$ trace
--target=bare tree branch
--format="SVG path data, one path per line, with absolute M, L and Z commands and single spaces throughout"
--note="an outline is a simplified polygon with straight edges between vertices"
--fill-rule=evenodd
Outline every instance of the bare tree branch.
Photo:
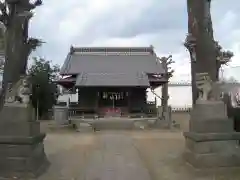
M 33 3 L 29 3 L 31 2 L 28 0 L 23 0 L 25 1 L 21 0 L 23 1 L 21 2 L 24 8 L 25 8 L 29 11 L 34 9 L 38 6 L 42 5 L 42 0 L 37 0 Z
M 225 65 L 229 62 L 230 62 L 232 57 L 234 56 L 233 52 L 232 52 L 228 50 L 226 51 L 227 50 L 223 50 L 222 46 L 220 45 L 218 41 L 215 41 L 215 45 L 217 53 L 217 57 L 216 58 L 219 69 L 221 65 Z
M 175 63 L 175 60 L 174 62 L 171 58 L 168 62 L 167 60 L 167 65 L 169 65 Z
M 42 5 L 42 3 L 43 5 L 42 0 L 36 0 L 34 3 L 35 7 L 38 6 Z
M 41 39 L 33 38 L 29 38 L 28 41 L 28 45 L 32 50 L 36 50 L 36 48 L 42 45 L 43 41 L 39 40 Z
M 8 4 L 13 4 L 11 5 L 18 4 L 23 7 L 26 11 L 29 11 L 34 9 L 38 6 L 42 5 L 42 0 L 35 0 L 35 2 L 33 3 L 30 2 L 30 0 L 6 0 L 4 1 Z

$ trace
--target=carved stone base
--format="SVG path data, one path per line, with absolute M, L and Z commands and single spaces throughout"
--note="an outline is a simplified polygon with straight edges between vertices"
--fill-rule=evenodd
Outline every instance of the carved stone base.
M 24 179 L 37 177 L 43 173 L 47 168 L 49 164 L 45 154 L 44 149 L 43 141 L 45 137 L 45 134 L 40 133 L 40 126 L 39 122 L 33 121 L 32 109 L 28 107 L 14 106 L 5 106 L 0 113 L 0 177 L 7 178 L 19 177 Z
M 240 139 L 240 133 L 218 133 L 214 134 L 210 133 L 205 134 L 195 133 L 185 133 L 184 135 L 186 139 L 186 148 L 184 153 L 184 157 L 186 161 L 192 165 L 193 167 L 201 169 L 209 168 L 226 167 L 231 167 L 240 166 L 240 148 L 237 143 L 236 139 Z
M 226 167 L 231 167 L 240 166 L 240 148 L 238 142 L 240 139 L 240 133 L 234 132 L 233 127 L 233 123 L 232 119 L 228 119 L 226 115 L 225 106 L 222 102 L 212 102 L 210 103 L 204 103 L 196 104 L 196 106 L 191 113 L 190 128 L 189 132 L 185 132 L 184 134 L 186 141 L 186 147 L 184 155 L 185 160 L 196 168 L 199 169 L 211 168 Z

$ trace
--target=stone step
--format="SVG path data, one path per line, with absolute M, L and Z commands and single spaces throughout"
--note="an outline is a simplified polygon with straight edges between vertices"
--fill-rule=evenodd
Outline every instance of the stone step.
M 97 129 L 95 130 L 120 130 L 133 129 L 134 127 L 134 121 L 128 120 L 116 120 L 112 119 L 114 120 L 109 120 L 105 121 L 101 120 L 99 121 L 97 120 L 95 121 L 93 126 Z
M 95 128 L 95 130 L 122 130 L 141 129 L 146 129 L 152 126 L 151 125 L 152 123 L 153 125 L 155 121 L 150 118 L 147 119 L 143 118 L 144 119 L 138 118 L 134 119 L 124 118 L 113 118 L 100 119 L 90 120 L 72 119 L 71 122 L 76 128 L 80 130 L 92 128 Z

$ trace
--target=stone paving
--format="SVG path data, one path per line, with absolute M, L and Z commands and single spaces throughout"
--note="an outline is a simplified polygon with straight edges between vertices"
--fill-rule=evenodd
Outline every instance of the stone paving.
M 53 180 L 57 179 L 62 180 L 129 180 L 135 179 L 142 180 L 149 180 L 151 179 L 147 169 L 142 162 L 135 147 L 133 146 L 131 138 L 127 134 L 114 132 L 110 133 L 105 133 L 88 134 L 56 135 L 49 135 L 46 141 L 46 152 L 50 161 L 52 163 L 48 171 L 43 176 L 39 177 L 39 180 Z
M 86 180 L 135 180 L 133 179 L 142 180 L 149 180 L 151 179 L 147 169 L 140 158 L 136 148 L 133 145 L 132 139 L 127 134 L 117 133 L 111 132 L 113 133 L 105 133 L 100 136 L 100 145 L 99 149 L 95 150 L 90 158 L 90 162 L 87 167 L 86 176 Z
M 96 137 L 92 134 L 67 133 L 57 134 L 53 134 L 49 133 L 45 141 L 45 150 L 49 160 L 51 164 L 47 172 L 37 179 L 40 180 L 84 180 L 84 178 L 86 163 L 90 157 L 91 153 L 95 147 Z
M 234 171 L 226 171 L 226 173 L 210 173 L 194 171 L 182 158 L 182 153 L 184 149 L 184 139 L 181 132 L 157 131 L 102 131 L 94 133 L 92 132 L 85 133 L 77 132 L 72 132 L 68 130 L 66 132 L 62 131 L 59 133 L 48 133 L 45 143 L 46 153 L 51 163 L 51 166 L 45 174 L 38 178 L 38 180 L 129 180 L 135 179 L 142 180 L 240 180 L 240 170 L 238 169 Z

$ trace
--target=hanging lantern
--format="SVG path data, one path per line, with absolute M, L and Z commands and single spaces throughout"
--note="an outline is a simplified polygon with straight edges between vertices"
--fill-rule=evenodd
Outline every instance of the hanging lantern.
M 108 96 L 106 92 L 103 92 L 103 96 L 102 97 L 103 99 L 107 99 Z

